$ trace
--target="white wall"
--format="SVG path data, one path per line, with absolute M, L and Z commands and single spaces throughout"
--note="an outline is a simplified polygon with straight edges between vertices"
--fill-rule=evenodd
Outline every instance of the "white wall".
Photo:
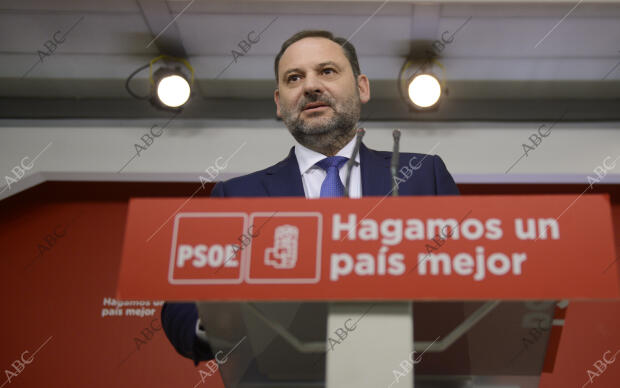
M 282 123 L 273 120 L 239 121 L 173 120 L 160 137 L 137 157 L 134 144 L 143 144 L 139 138 L 157 124 L 152 131 L 157 132 L 168 120 L 114 121 L 39 120 L 33 121 L 3 120 L 0 124 L 0 172 L 2 192 L 0 200 L 45 180 L 134 181 L 199 181 L 199 176 L 208 177 L 204 172 L 220 156 L 220 165 L 230 157 L 227 166 L 215 180 L 226 179 L 264 168 L 284 158 L 295 141 Z M 547 182 L 587 184 L 587 176 L 596 176 L 593 172 L 608 156 L 607 165 L 620 156 L 620 123 L 557 123 L 540 145 L 506 174 L 506 170 L 523 154 L 522 144 L 544 124 L 543 134 L 552 123 L 436 123 L 402 122 L 378 123 L 361 123 L 367 130 L 365 144 L 374 149 L 391 150 L 392 128 L 402 129 L 401 151 L 439 154 L 457 182 Z M 20 180 L 11 171 L 26 156 L 25 165 L 45 149 Z M 620 183 L 620 167 L 614 167 L 600 183 Z M 18 179 L 17 183 L 7 182 L 7 177 Z

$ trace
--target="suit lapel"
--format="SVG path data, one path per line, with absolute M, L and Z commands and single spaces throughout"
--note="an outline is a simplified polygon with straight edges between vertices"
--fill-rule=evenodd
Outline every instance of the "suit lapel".
M 362 143 L 360 147 L 360 161 L 362 185 L 362 196 L 380 196 L 387 195 L 391 189 L 391 178 L 389 169 L 390 163 L 390 154 L 382 155 L 375 151 L 368 148 Z M 297 160 L 294 151 L 294 147 L 292 147 L 288 155 L 284 160 L 268 169 L 263 181 L 268 196 L 278 197 L 291 196 L 298 196 L 305 197 L 305 194 Z
M 362 196 L 380 196 L 387 195 L 391 189 L 391 177 L 389 169 L 391 154 L 387 154 L 387 156 L 382 155 L 376 151 L 368 148 L 362 143 L 360 147 L 360 157 L 362 188 Z
M 293 146 L 290 151 L 288 156 L 284 160 L 273 166 L 266 171 L 266 175 L 263 180 L 264 185 L 268 196 L 278 197 L 291 196 L 298 196 L 305 197 L 305 193 L 299 168 Z

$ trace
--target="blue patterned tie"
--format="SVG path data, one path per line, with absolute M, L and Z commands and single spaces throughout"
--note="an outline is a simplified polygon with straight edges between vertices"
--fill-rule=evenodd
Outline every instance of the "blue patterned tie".
M 320 192 L 320 197 L 340 197 L 344 196 L 344 186 L 339 176 L 339 168 L 349 159 L 342 156 L 333 156 L 323 159 L 315 164 L 326 171 L 327 175 L 322 184 Z

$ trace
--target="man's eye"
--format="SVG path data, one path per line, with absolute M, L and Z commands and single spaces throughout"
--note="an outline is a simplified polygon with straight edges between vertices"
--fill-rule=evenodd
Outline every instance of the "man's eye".
M 301 77 L 298 75 L 291 75 L 287 78 L 287 82 L 295 81 L 297 80 L 292 78 L 296 77 Z M 335 69 L 331 68 L 326 68 L 321 71 L 325 72 L 328 71 L 332 73 L 336 72 L 335 71 Z

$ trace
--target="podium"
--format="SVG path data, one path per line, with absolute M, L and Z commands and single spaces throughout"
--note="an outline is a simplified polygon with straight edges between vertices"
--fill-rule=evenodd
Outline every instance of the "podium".
M 130 202 L 117 297 L 124 299 L 164 299 L 170 301 L 195 301 L 217 360 L 218 368 L 227 387 L 412 387 L 425 387 L 506 386 L 537 387 L 541 371 L 552 370 L 568 300 L 617 299 L 620 295 L 618 267 L 601 274 L 615 259 L 612 222 L 608 197 L 601 195 L 544 195 L 534 196 L 384 197 L 313 199 L 298 198 L 134 199 Z

